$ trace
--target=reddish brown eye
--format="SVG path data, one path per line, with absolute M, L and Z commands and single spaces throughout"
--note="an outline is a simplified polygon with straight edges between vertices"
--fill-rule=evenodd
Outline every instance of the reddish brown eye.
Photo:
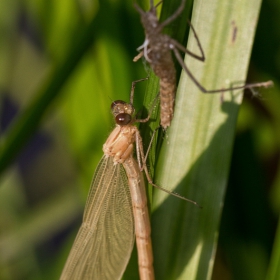
M 119 114 L 115 117 L 116 124 L 117 123 L 119 125 L 126 125 L 130 123 L 131 121 L 131 115 L 130 115 L 126 113 L 121 113 Z
M 114 100 L 116 101 L 112 102 L 111 107 L 112 110 L 116 105 L 121 104 L 125 104 L 125 102 L 121 100 Z

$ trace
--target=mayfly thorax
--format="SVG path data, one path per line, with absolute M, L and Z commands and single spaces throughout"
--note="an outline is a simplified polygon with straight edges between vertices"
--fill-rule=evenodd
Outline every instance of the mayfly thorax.
M 171 37 L 162 33 L 163 28 L 177 18 L 182 12 L 185 6 L 186 0 L 182 0 L 181 4 L 175 12 L 163 22 L 159 23 L 156 13 L 156 7 L 153 0 L 150 0 L 150 8 L 147 12 L 143 11 L 136 3 L 135 6 L 136 10 L 140 13 L 141 21 L 145 31 L 145 42 L 137 49 L 140 53 L 133 59 L 136 61 L 143 56 L 150 65 L 154 72 L 160 79 L 160 105 L 161 111 L 160 115 L 161 119 L 161 126 L 165 129 L 169 127 L 173 118 L 174 110 L 176 87 L 176 71 L 172 57 L 172 52 L 173 52 L 178 62 L 190 78 L 203 93 L 218 93 L 240 89 L 262 87 L 268 87 L 274 84 L 270 81 L 261 83 L 247 84 L 239 86 L 221 89 L 208 90 L 200 84 L 190 71 L 184 62 L 179 51 L 181 51 L 201 61 L 205 61 L 205 58 L 203 50 L 197 35 L 191 23 L 189 23 L 191 29 L 193 33 L 200 51 L 202 55 L 197 55 L 191 52 Z

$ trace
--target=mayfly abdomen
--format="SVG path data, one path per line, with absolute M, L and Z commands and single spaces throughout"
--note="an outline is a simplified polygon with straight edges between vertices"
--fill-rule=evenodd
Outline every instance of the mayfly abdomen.
M 137 248 L 138 248 L 138 262 L 139 267 L 140 279 L 147 279 L 152 280 L 154 279 L 153 266 L 153 255 L 149 252 L 152 252 L 151 229 L 150 224 L 149 211 L 148 211 L 146 194 L 143 175 L 140 171 L 137 163 L 132 157 L 123 163 L 123 167 L 124 167 L 128 176 L 130 190 L 132 201 L 134 220 L 135 231 Z
M 162 63 L 155 65 L 152 64 L 152 67 L 155 73 L 160 79 L 160 106 L 161 110 L 160 112 L 161 120 L 161 124 L 164 129 L 167 129 L 170 125 L 173 118 L 174 112 L 174 107 L 176 91 L 176 72 L 174 64 L 169 52 L 166 57 L 170 57 L 169 61 L 165 59 L 164 63 Z
M 174 112 L 174 108 L 175 96 L 176 86 L 174 83 L 170 83 L 170 81 L 165 79 L 160 79 L 160 106 L 161 110 L 160 114 L 161 118 L 161 124 L 163 128 L 163 129 L 167 129 L 170 125 L 173 118 Z

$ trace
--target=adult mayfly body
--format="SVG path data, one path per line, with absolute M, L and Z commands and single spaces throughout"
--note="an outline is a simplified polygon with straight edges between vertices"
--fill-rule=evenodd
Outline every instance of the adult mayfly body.
M 222 89 L 207 90 L 205 87 L 203 87 L 193 75 L 184 62 L 179 52 L 179 50 L 203 62 L 206 59 L 201 45 L 197 35 L 191 23 L 189 23 L 191 29 L 197 42 L 201 55 L 197 55 L 191 52 L 175 40 L 166 34 L 162 33 L 163 28 L 176 19 L 182 12 L 185 6 L 186 0 L 182 0 L 181 4 L 175 12 L 163 22 L 159 23 L 156 13 L 156 7 L 153 0 L 150 0 L 150 10 L 146 11 L 142 10 L 137 4 L 134 5 L 137 11 L 140 13 L 141 21 L 145 31 L 145 41 L 137 50 L 141 52 L 132 60 L 137 61 L 140 57 L 144 56 L 146 61 L 150 64 L 154 72 L 160 79 L 160 90 L 161 126 L 165 129 L 169 127 L 173 118 L 176 88 L 176 71 L 172 57 L 172 52 L 173 52 L 178 62 L 198 88 L 204 93 L 216 93 L 248 88 L 268 87 L 273 84 L 271 81 L 259 83 L 247 84 L 240 86 L 233 87 Z
M 139 274 L 141 280 L 150 280 L 154 279 L 152 246 L 150 233 L 151 229 L 143 176 L 140 170 L 144 169 L 149 183 L 171 194 L 193 203 L 197 203 L 175 194 L 153 184 L 147 170 L 140 133 L 134 123 L 148 121 L 149 116 L 145 119 L 135 119 L 134 114 L 134 108 L 132 104 L 135 84 L 146 79 L 142 79 L 132 83 L 130 104 L 119 100 L 112 102 L 111 108 L 116 122 L 116 126 L 103 146 L 104 155 L 99 163 L 94 175 L 87 200 L 82 223 L 69 255 L 61 276 L 60 280 L 79 279 L 113 280 L 121 278 L 129 260 L 136 235 L 136 241 L 138 254 Z M 136 151 L 138 162 L 133 158 L 134 141 L 136 144 Z
M 138 250 L 139 273 L 141 279 L 154 279 L 152 247 L 150 234 L 151 230 L 143 177 L 137 163 L 133 157 L 134 141 L 141 154 L 141 137 L 137 128 L 132 123 L 137 122 L 143 122 L 148 120 L 137 120 L 133 119 L 134 108 L 131 104 L 118 100 L 112 103 L 111 108 L 116 122 L 116 126 L 103 146 L 104 154 L 94 174 L 84 213 L 82 225 L 75 240 L 60 279 L 89 279 L 112 280 L 121 278 L 129 260 L 134 244 L 135 234 Z M 132 93 L 134 90 L 136 81 L 132 85 Z

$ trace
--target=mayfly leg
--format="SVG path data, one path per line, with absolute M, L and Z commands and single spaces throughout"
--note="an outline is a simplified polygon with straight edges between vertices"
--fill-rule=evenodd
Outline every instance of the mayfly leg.
M 207 89 L 199 83 L 199 82 L 194 76 L 188 68 L 184 62 L 179 52 L 175 47 L 173 50 L 173 51 L 178 61 L 181 66 L 185 71 L 190 78 L 194 83 L 201 91 L 202 92 L 206 94 L 209 93 L 221 93 L 234 90 L 247 89 L 251 89 L 252 91 L 255 87 L 256 88 L 262 87 L 267 88 L 274 85 L 272 81 L 270 81 L 255 83 L 246 84 L 241 86 L 237 86 L 219 89 L 209 90 Z
M 145 156 L 142 142 L 142 138 L 139 132 L 140 131 L 137 131 L 136 136 L 136 149 L 137 157 L 139 157 L 140 170 L 142 171 L 144 170 L 148 183 L 154 187 L 155 187 L 171 195 L 181 199 L 189 202 L 201 208 L 201 207 L 197 202 L 187 198 L 179 194 L 167 189 L 155 184 L 152 179 L 149 173 L 146 163 L 147 155 L 149 151 L 149 149 L 153 140 L 155 134 L 154 132 L 148 149 Z
M 250 89 L 262 87 L 268 87 L 273 85 L 272 81 L 257 83 L 247 84 L 239 86 L 209 90 L 202 86 L 188 68 L 184 62 L 179 51 L 181 51 L 201 61 L 205 61 L 205 56 L 198 37 L 191 23 L 189 23 L 200 51 L 201 55 L 194 54 L 179 43 L 167 35 L 162 33 L 163 28 L 177 18 L 182 12 L 185 6 L 186 0 L 182 0 L 181 4 L 171 16 L 161 23 L 158 20 L 156 13 L 156 7 L 153 0 L 150 0 L 150 9 L 145 12 L 136 4 L 134 5 L 141 17 L 141 21 L 145 31 L 145 42 L 136 50 L 140 51 L 140 54 L 134 58 L 134 61 L 138 60 L 141 56 L 145 57 L 146 61 L 150 63 L 151 67 L 160 80 L 160 90 L 161 126 L 165 129 L 169 127 L 173 118 L 174 110 L 176 86 L 176 72 L 171 53 L 173 52 L 178 62 L 190 78 L 203 93 L 218 93 L 249 88 Z
M 134 93 L 135 89 L 137 83 L 148 80 L 149 78 L 150 77 L 145 77 L 147 78 L 140 79 L 132 82 L 132 84 L 130 94 L 130 104 L 133 104 L 134 97 Z M 146 122 L 149 120 L 148 118 Z

